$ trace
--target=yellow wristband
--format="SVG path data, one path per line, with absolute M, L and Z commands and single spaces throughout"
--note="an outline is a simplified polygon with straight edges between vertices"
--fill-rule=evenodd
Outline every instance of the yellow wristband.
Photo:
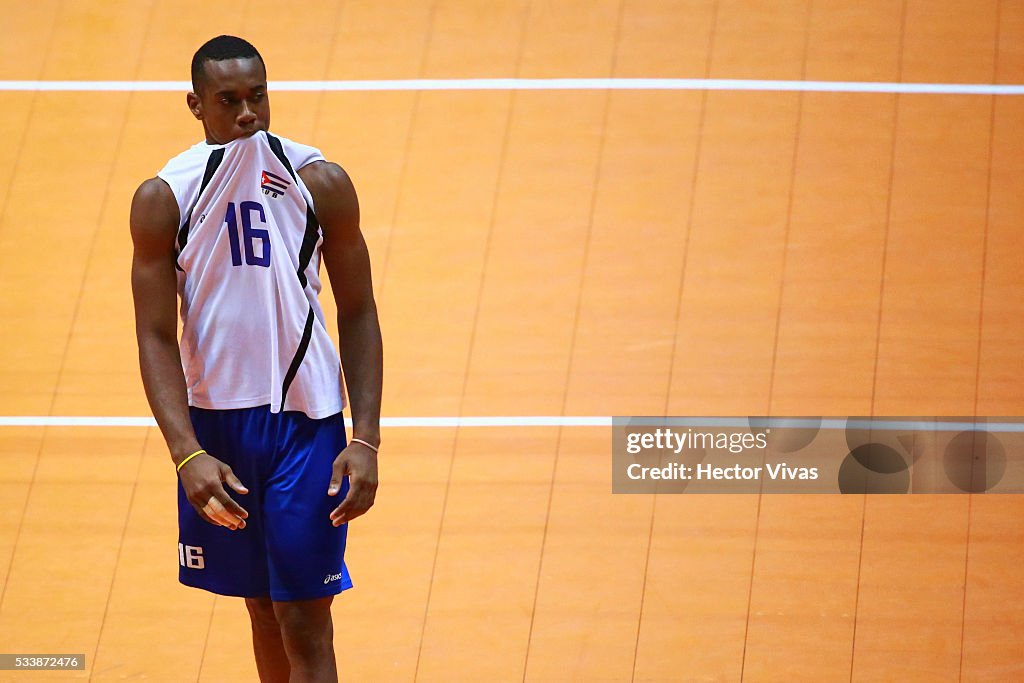
M 177 466 L 175 471 L 180 472 L 183 466 L 193 458 L 201 454 L 205 454 L 207 452 L 203 449 L 201 449 L 184 458 Z

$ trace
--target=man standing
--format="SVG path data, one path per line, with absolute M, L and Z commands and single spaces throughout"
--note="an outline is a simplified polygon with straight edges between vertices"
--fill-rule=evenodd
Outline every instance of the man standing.
M 206 139 L 171 160 L 157 176 L 140 185 L 131 206 L 132 280 L 141 371 L 147 396 L 179 475 L 179 581 L 220 594 L 244 597 L 251 617 L 256 664 L 262 681 L 337 681 L 330 607 L 334 595 L 352 586 L 343 558 L 349 521 L 369 510 L 376 494 L 382 373 L 382 347 L 366 245 L 360 232 L 358 202 L 351 181 L 341 166 L 325 161 L 318 150 L 269 134 L 270 115 L 265 64 L 256 49 L 243 39 L 221 35 L 204 44 L 193 57 L 189 110 L 202 123 Z M 317 297 L 321 257 L 325 263 L 337 304 L 341 363 L 329 337 Z M 346 383 L 353 417 L 353 436 L 348 444 L 342 417 Z M 176 296 L 181 298 L 182 333 L 179 347 L 176 330 Z

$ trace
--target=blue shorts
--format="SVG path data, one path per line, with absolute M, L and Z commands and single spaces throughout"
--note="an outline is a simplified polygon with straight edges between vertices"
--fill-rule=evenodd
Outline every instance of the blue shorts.
M 347 477 L 336 497 L 327 495 L 334 459 L 347 443 L 342 413 L 316 421 L 298 412 L 271 413 L 268 406 L 231 410 L 190 409 L 191 419 L 199 442 L 208 453 L 227 463 L 250 492 L 243 495 L 225 486 L 230 496 L 249 513 L 245 529 L 232 530 L 204 521 L 188 501 L 179 480 L 178 495 L 180 583 L 224 595 L 244 597 L 270 597 L 273 601 L 302 600 L 334 595 L 353 586 L 344 561 L 348 525 L 333 526 L 328 514 L 341 502 L 348 490 Z

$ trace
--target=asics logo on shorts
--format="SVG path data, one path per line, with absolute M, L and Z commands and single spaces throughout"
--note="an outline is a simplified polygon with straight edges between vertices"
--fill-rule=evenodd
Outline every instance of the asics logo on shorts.
M 343 576 L 342 572 L 335 574 L 330 574 L 325 578 L 324 583 L 325 585 L 330 583 L 334 581 L 341 580 Z

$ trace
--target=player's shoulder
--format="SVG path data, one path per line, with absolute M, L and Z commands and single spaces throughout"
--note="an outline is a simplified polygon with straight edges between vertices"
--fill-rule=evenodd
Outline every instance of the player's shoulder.
M 305 185 L 313 193 L 314 197 L 321 192 L 333 192 L 351 187 L 352 183 L 348 174 L 340 164 L 334 161 L 327 160 L 319 148 L 306 145 L 278 136 L 274 136 L 279 139 L 293 167 L 300 175 Z
M 297 171 L 313 163 L 324 160 L 324 156 L 319 148 L 309 145 L 297 142 L 289 138 L 269 132 L 263 132 L 268 141 L 275 140 L 279 142 L 284 153 L 293 169 Z
M 335 162 L 323 160 L 319 162 L 310 164 L 301 170 L 300 175 L 304 183 L 309 190 L 319 211 L 342 202 L 347 204 L 356 202 L 354 186 L 350 177 L 343 167 Z
M 167 202 L 174 203 L 174 196 L 171 188 L 165 180 L 157 176 L 145 180 L 140 184 L 135 193 L 133 199 L 133 205 L 140 204 L 148 206 L 153 205 L 166 204 Z
M 359 209 L 358 201 L 354 186 L 346 171 L 337 163 L 325 161 L 308 165 L 300 171 L 301 179 L 311 194 L 317 217 L 323 227 L 358 225 Z
M 172 234 L 177 226 L 179 215 L 178 206 L 170 186 L 160 177 L 144 179 L 136 190 L 131 202 L 130 222 L 132 233 L 141 236 L 148 234 L 160 236 L 169 230 Z
M 302 176 L 304 181 L 308 186 L 310 179 L 317 184 L 327 187 L 332 187 L 342 184 L 351 184 L 350 177 L 344 168 L 339 164 L 333 161 L 323 159 L 308 165 L 302 169 Z

